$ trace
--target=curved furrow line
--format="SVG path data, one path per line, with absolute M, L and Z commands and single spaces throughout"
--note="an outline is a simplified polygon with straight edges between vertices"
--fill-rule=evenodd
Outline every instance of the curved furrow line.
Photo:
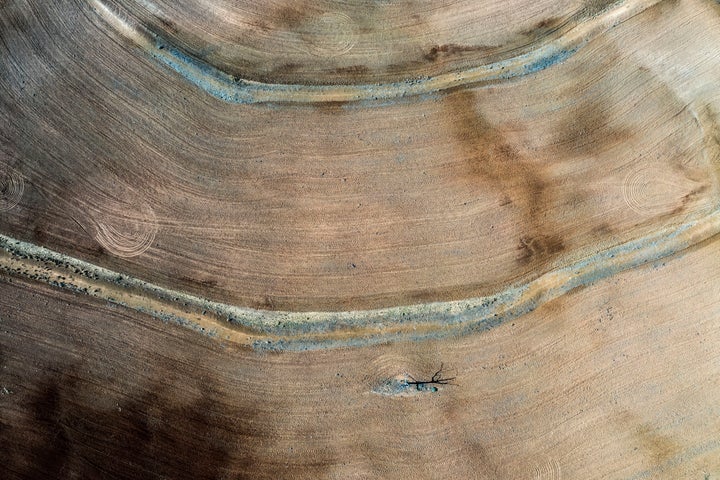
M 296 103 L 345 102 L 383 100 L 428 94 L 467 85 L 501 81 L 535 73 L 566 60 L 595 37 L 633 17 L 663 0 L 627 0 L 601 12 L 581 22 L 563 35 L 535 46 L 526 52 L 513 57 L 455 72 L 444 73 L 434 76 L 380 84 L 330 85 L 312 85 L 265 83 L 237 78 L 209 64 L 192 57 L 141 25 L 132 23 L 110 8 L 100 0 L 89 0 L 94 9 L 114 30 L 150 55 L 155 61 L 168 67 L 205 92 L 223 101 L 240 104 L 263 103 Z
M 92 296 L 150 314 L 165 321 L 175 322 L 223 340 L 263 349 L 286 350 L 309 350 L 349 346 L 362 346 L 401 340 L 417 340 L 446 337 L 487 330 L 532 311 L 541 305 L 570 291 L 622 272 L 675 254 L 700 243 L 720 233 L 720 209 L 704 217 L 678 226 L 666 228 L 647 236 L 610 248 L 571 265 L 548 272 L 527 283 L 510 287 L 493 295 L 463 300 L 358 311 L 336 312 L 309 312 L 267 311 L 224 304 L 149 283 L 36 245 L 0 235 L 0 271 L 39 281 Z

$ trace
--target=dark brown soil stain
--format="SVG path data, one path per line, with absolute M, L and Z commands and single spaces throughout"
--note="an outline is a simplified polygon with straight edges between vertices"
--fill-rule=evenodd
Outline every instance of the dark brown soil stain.
M 617 117 L 612 114 L 611 107 L 593 98 L 581 98 L 571 110 L 572 113 L 567 116 L 567 120 L 558 130 L 558 136 L 554 144 L 571 158 L 579 156 L 594 156 L 614 146 L 628 141 L 635 136 L 635 132 L 628 128 L 617 127 L 611 124 L 611 120 Z
M 229 440 L 226 430 L 219 428 L 217 406 L 207 397 L 185 406 L 172 407 L 173 399 L 162 394 L 150 393 L 140 398 L 128 398 L 114 409 L 101 410 L 76 400 L 73 390 L 77 382 L 64 380 L 82 377 L 82 373 L 70 371 L 51 378 L 36 391 L 30 407 L 33 413 L 32 427 L 41 433 L 41 440 L 30 448 L 29 468 L 21 475 L 26 478 L 71 478 L 79 474 L 81 478 L 112 478 L 116 479 L 159 478 L 222 479 L 229 461 L 227 446 Z M 244 464 L 247 469 L 253 462 L 249 457 Z M 237 425 L 248 424 L 246 415 Z M 151 390 L 162 392 L 162 384 Z M 239 431 L 240 437 L 249 432 Z M 236 468 L 243 465 L 235 463 Z
M 293 30 L 299 27 L 305 20 L 308 16 L 307 9 L 296 6 L 286 6 L 276 9 L 272 12 L 270 12 L 268 18 L 272 18 L 277 26 L 283 29 Z
M 535 24 L 532 31 L 552 29 L 562 22 L 558 17 L 551 17 L 542 20 Z
M 276 81 L 280 78 L 284 78 L 286 76 L 294 73 L 302 69 L 304 65 L 297 63 L 286 63 L 274 68 L 270 74 L 265 80 L 270 82 Z
M 285 453 L 271 454 L 277 446 L 277 428 L 296 438 L 298 450 L 312 446 L 292 427 L 285 427 L 284 413 L 288 407 L 283 398 L 271 405 L 258 401 L 258 393 L 244 390 L 250 385 L 232 369 L 217 373 L 222 362 L 244 362 L 256 355 L 243 349 L 224 348 L 178 326 L 158 325 L 156 319 L 108 307 L 104 304 L 33 284 L 0 282 L 0 307 L 7 305 L 8 292 L 17 308 L 0 315 L 3 330 L 23 332 L 23 336 L 0 334 L 0 387 L 7 387 L 9 393 L 0 393 L 0 461 L 4 479 L 58 479 L 81 478 L 126 479 L 271 479 L 312 473 L 314 478 L 326 478 L 329 468 L 341 461 L 330 451 L 314 456 L 289 457 Z M 303 378 L 292 380 L 312 386 L 317 383 Z M 325 425 L 316 432 L 321 436 L 330 425 Z
M 29 464 L 33 470 L 32 474 L 40 478 L 60 478 L 71 455 L 71 442 L 68 432 L 67 420 L 63 416 L 60 394 L 60 388 L 54 383 L 43 385 L 29 406 L 33 415 L 35 426 L 46 430 L 48 442 L 34 446 L 31 451 L 31 459 Z
M 450 44 L 444 44 L 442 45 L 436 45 L 430 48 L 430 49 L 424 56 L 425 60 L 432 62 L 434 62 L 442 58 L 470 52 L 479 52 L 487 54 L 495 50 L 497 47 Z
M 540 39 L 557 31 L 569 22 L 567 20 L 559 17 L 549 17 L 538 22 L 531 28 L 520 33 L 522 35 L 531 39 Z
M 0 39 L 4 38 L 3 31 L 8 33 L 12 32 L 23 33 L 29 30 L 30 24 L 26 17 L 27 13 L 22 10 L 24 9 L 14 2 L 0 2 L 0 25 L 4 25 L 0 30 Z
M 342 108 L 349 103 L 346 101 L 330 101 L 316 104 L 315 107 L 316 110 L 325 114 L 338 115 L 347 114 L 347 111 Z
M 666 436 L 661 434 L 650 425 L 644 423 L 637 426 L 635 433 L 635 437 L 640 445 L 646 450 L 649 457 L 654 465 L 661 465 L 669 460 L 681 450 L 680 446 L 672 439 Z
M 163 17 L 159 17 L 158 19 L 164 31 L 165 32 L 169 34 L 177 34 L 178 32 L 178 28 L 176 24 L 171 20 Z
M 528 263 L 536 258 L 552 256 L 563 251 L 565 248 L 562 238 L 556 235 L 542 235 L 537 237 L 524 236 L 520 238 L 520 242 L 518 246 L 519 253 L 518 260 L 522 263 Z
M 593 228 L 592 232 L 594 236 L 601 238 L 606 238 L 614 234 L 615 230 L 612 225 L 606 222 L 603 222 Z
M 44 368 L 44 379 L 34 384 L 30 379 L 20 388 L 30 395 L 26 414 L 14 418 L 7 432 L 3 431 L 0 443 L 11 446 L 0 454 L 0 460 L 5 469 L 16 474 L 17 478 L 46 479 L 85 478 L 126 479 L 186 479 L 253 478 L 254 459 L 251 448 L 237 448 L 245 442 L 251 442 L 262 435 L 253 425 L 254 412 L 247 408 L 230 408 L 217 397 L 217 389 L 206 380 L 206 394 L 197 400 L 185 402 L 169 391 L 166 381 L 148 385 L 145 393 L 137 397 L 121 395 L 115 407 L 96 407 L 86 393 L 88 385 L 98 381 L 86 367 L 67 365 Z M 23 405 L 13 405 L 13 412 L 24 411 Z M 175 370 L 182 376 L 187 375 L 185 366 Z M 111 389 L 107 395 L 117 395 Z M 186 376 L 191 385 L 193 378 Z
M 205 289 L 212 289 L 217 287 L 217 280 L 211 279 L 203 279 L 187 276 L 181 276 L 178 280 L 184 284 L 189 284 L 201 289 L 201 291 L 205 291 Z
M 680 204 L 672 210 L 665 215 L 668 217 L 673 217 L 678 215 L 686 211 L 692 205 L 702 198 L 701 194 L 708 190 L 709 186 L 707 185 L 701 185 L 688 193 L 684 195 L 680 198 Z
M 335 72 L 337 74 L 349 77 L 352 79 L 362 79 L 370 74 L 370 68 L 364 65 L 353 65 L 346 67 L 341 67 L 336 69 Z
M 517 259 L 519 263 L 524 264 L 554 256 L 564 250 L 564 242 L 552 230 L 551 223 L 547 217 L 551 209 L 551 192 L 542 165 L 527 158 L 503 136 L 502 132 L 491 125 L 476 109 L 477 101 L 475 94 L 469 90 L 460 90 L 447 96 L 445 100 L 448 122 L 451 126 L 453 137 L 462 150 L 463 161 L 465 166 L 463 175 L 467 181 L 481 188 L 489 188 L 496 191 L 503 205 L 511 206 L 521 210 L 522 228 L 526 233 L 519 239 L 520 249 Z

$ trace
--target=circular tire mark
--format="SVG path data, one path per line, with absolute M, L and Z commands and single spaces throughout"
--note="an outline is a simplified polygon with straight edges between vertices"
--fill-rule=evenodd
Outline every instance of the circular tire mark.
M 635 212 L 644 216 L 653 216 L 670 212 L 679 207 L 698 189 L 693 190 L 693 182 L 686 178 L 675 175 L 671 176 L 669 172 L 648 168 L 643 168 L 629 173 L 623 182 L 622 191 L 625 203 Z
M 14 169 L 8 168 L 0 171 L 0 211 L 7 211 L 18 205 L 24 192 L 24 188 L 25 184 L 22 175 Z
M 307 47 L 308 52 L 313 55 L 320 57 L 333 57 L 345 54 L 353 48 L 357 40 L 356 28 L 355 23 L 348 15 L 338 12 L 328 12 L 312 19 L 305 25 L 301 33 L 301 37 Z
M 152 208 L 148 205 L 143 203 L 137 208 L 131 211 L 119 210 L 105 211 L 95 217 L 95 240 L 107 251 L 117 256 L 126 258 L 138 256 L 146 251 L 152 244 L 158 230 L 158 224 L 156 216 Z
M 561 476 L 561 471 L 560 464 L 554 459 L 550 459 L 542 465 L 535 468 L 535 473 L 534 478 L 537 480 L 560 480 Z

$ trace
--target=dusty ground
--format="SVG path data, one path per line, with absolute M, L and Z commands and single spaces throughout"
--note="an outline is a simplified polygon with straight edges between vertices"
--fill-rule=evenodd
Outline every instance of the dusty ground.
M 338 2 L 198 2 L 67 0 L 48 2 L 13 0 L 0 3 L 0 463 L 11 478 L 677 478 L 720 479 L 719 370 L 720 319 L 718 165 L 720 157 L 720 8 L 715 1 L 535 2 L 364 2 L 344 7 Z

